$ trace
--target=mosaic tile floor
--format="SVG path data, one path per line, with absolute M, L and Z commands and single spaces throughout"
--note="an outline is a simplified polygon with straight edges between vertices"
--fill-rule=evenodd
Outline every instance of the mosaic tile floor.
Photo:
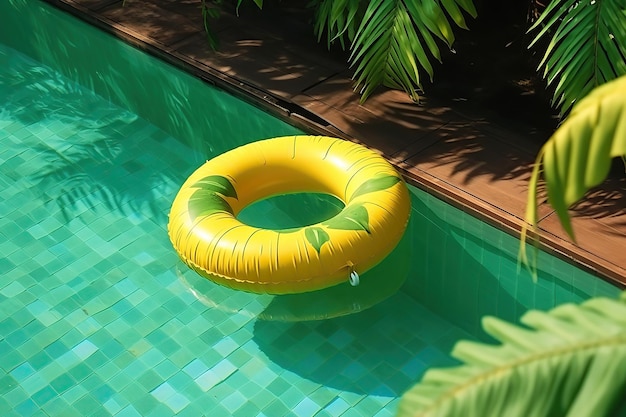
M 512 271 L 511 254 L 498 247 L 509 240 L 504 234 L 493 241 L 492 230 L 412 187 L 414 224 L 406 235 L 412 256 L 402 256 L 408 264 L 408 281 L 391 282 L 402 288 L 368 310 L 349 301 L 353 314 L 321 320 L 299 321 L 292 307 L 306 301 L 324 313 L 325 301 L 345 299 L 341 292 L 308 295 L 304 298 L 259 296 L 219 287 L 187 270 L 172 250 L 165 230 L 169 205 L 185 177 L 206 157 L 133 114 L 115 106 L 13 50 L 0 46 L 0 95 L 6 99 L 0 108 L 0 267 L 0 415 L 5 416 L 302 416 L 392 416 L 399 396 L 429 367 L 454 363 L 446 354 L 459 338 L 483 338 L 476 326 L 480 313 L 499 312 L 513 319 L 527 308 L 588 297 L 593 294 L 616 294 L 618 290 L 582 273 L 559 272 L 542 279 L 531 291 L 514 278 L 499 279 Z M 276 122 L 274 129 L 277 135 L 294 129 Z M 378 278 L 389 279 L 390 269 L 383 269 Z M 560 263 L 554 270 L 565 271 Z

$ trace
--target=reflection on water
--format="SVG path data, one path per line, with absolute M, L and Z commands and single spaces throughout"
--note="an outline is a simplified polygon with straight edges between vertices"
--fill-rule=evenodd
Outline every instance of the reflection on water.
M 238 297 L 249 299 L 244 305 L 252 305 L 252 300 L 263 303 L 265 309 L 261 312 L 250 312 L 239 306 L 229 311 L 245 314 L 254 315 L 263 320 L 292 322 L 327 319 L 357 313 L 367 309 L 383 301 L 397 292 L 405 282 L 409 271 L 410 259 L 410 242 L 406 233 L 394 251 L 377 265 L 362 275 L 360 284 L 354 288 L 347 281 L 343 284 L 312 292 L 271 296 L 244 293 Z M 245 208 L 238 217 L 242 222 L 259 227 L 282 229 L 311 224 L 325 220 L 337 214 L 343 207 L 343 203 L 334 197 L 326 194 L 308 193 L 299 193 L 278 196 L 257 202 Z M 219 305 L 202 295 L 210 285 L 202 284 L 195 280 L 195 285 L 191 285 L 184 275 L 179 273 L 179 278 L 199 300 L 208 306 L 224 309 L 229 307 Z
M 158 197 L 178 184 L 180 175 L 172 169 L 172 161 L 156 165 L 153 158 L 145 158 L 160 145 L 154 139 L 159 137 L 158 129 L 147 126 L 132 113 L 123 111 L 114 105 L 102 106 L 102 99 L 77 84 L 9 49 L 2 49 L 0 53 L 0 64 L 7 69 L 0 82 L 0 94 L 5 100 L 0 105 L 0 115 L 14 126 L 21 126 L 14 135 L 20 140 L 9 143 L 25 162 L 20 165 L 19 173 L 20 179 L 29 183 L 33 190 L 40 190 L 39 198 L 47 204 L 57 204 L 67 221 L 85 210 L 116 210 L 126 215 L 147 210 L 157 221 L 164 221 L 166 212 L 157 202 Z M 190 159 L 198 164 L 201 160 L 199 153 L 189 153 Z M 168 136 L 161 133 L 163 140 Z
M 420 305 L 402 291 L 371 308 L 356 314 L 324 320 L 301 322 L 286 322 L 259 320 L 254 323 L 254 340 L 270 359 L 284 368 L 314 382 L 343 391 L 364 395 L 374 395 L 394 398 L 400 395 L 421 377 L 428 367 L 449 365 L 457 363 L 447 355 L 456 340 L 470 336 Z
M 279 135 L 298 132 L 290 126 L 277 130 L 278 121 L 263 116 L 263 123 L 249 113 L 259 111 L 243 103 L 239 104 L 242 114 L 248 114 L 245 123 L 239 121 L 231 127 L 223 125 L 228 121 L 223 115 L 222 103 L 208 115 L 200 108 L 189 108 L 193 103 L 175 99 L 180 96 L 193 97 L 204 105 L 212 105 L 200 92 L 191 92 L 189 83 L 199 83 L 199 80 L 177 77 L 168 77 L 169 88 L 164 84 L 158 91 L 164 101 L 172 101 L 173 105 L 157 108 L 162 113 L 166 111 L 170 121 L 164 127 L 176 131 L 179 124 L 194 124 L 192 118 L 202 118 L 205 128 L 217 133 L 210 136 L 199 135 L 203 130 L 196 131 L 190 143 L 195 144 L 184 153 L 173 152 L 169 149 L 177 146 L 170 135 L 134 114 L 113 104 L 107 103 L 87 89 L 54 71 L 7 47 L 0 47 L 0 64 L 4 68 L 0 82 L 0 94 L 4 99 L 0 105 L 0 114 L 4 123 L 13 125 L 13 130 L 19 131 L 10 145 L 19 148 L 15 151 L 28 161 L 20 166 L 16 179 L 29 182 L 44 203 L 58 205 L 67 220 L 86 210 L 113 210 L 129 215 L 147 209 L 156 221 L 164 222 L 169 209 L 159 202 L 160 196 L 179 186 L 187 175 L 209 158 L 241 144 L 251 131 L 256 131 L 262 139 L 275 133 Z M 148 112 L 154 119 L 163 120 L 162 114 Z M 209 94 L 215 100 L 224 93 Z M 234 118 L 237 111 L 228 111 Z M 186 167 L 181 174 L 179 166 Z M 197 139 L 203 144 L 195 146 Z M 222 123 L 220 128 L 213 123 Z

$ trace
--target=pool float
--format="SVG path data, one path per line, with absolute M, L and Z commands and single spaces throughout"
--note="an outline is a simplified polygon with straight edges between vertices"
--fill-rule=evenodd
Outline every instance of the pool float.
M 174 200 L 170 211 L 168 229 L 170 240 L 182 260 L 197 273 L 222 285 L 251 292 L 279 294 L 307 292 L 325 288 L 350 280 L 353 285 L 358 284 L 359 275 L 376 265 L 391 252 L 403 235 L 410 213 L 410 197 L 404 180 L 383 157 L 361 145 L 335 138 L 303 135 L 267 139 L 242 146 L 211 159 L 199 168 L 185 181 Z M 315 224 L 290 229 L 276 230 L 255 227 L 242 222 L 236 217 L 247 205 L 271 196 L 298 192 L 330 193 L 346 205 L 336 216 Z

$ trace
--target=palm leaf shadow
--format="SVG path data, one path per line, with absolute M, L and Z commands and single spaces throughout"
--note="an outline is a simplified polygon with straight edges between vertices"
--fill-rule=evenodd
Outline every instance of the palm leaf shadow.
M 66 222 L 87 210 L 117 211 L 125 215 L 140 212 L 162 221 L 165 217 L 165 208 L 156 203 L 161 192 L 171 189 L 182 180 L 169 164 L 158 163 L 158 156 L 167 154 L 174 159 L 170 152 L 164 152 L 158 140 L 145 140 L 157 137 L 161 139 L 166 135 L 133 114 L 114 106 L 89 92 L 79 85 L 17 53 L 10 69 L 0 85 L 6 93 L 7 99 L 0 113 L 9 120 L 18 121 L 31 135 L 25 135 L 19 145 L 32 157 L 22 175 L 35 186 L 30 190 L 41 190 L 41 198 L 45 203 L 57 205 Z

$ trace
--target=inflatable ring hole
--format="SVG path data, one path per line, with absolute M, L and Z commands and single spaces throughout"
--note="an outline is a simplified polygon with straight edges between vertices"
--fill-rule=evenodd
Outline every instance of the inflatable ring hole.
M 333 195 L 325 193 L 301 192 L 272 196 L 255 202 L 245 207 L 237 216 L 238 220 L 250 226 L 266 229 L 278 230 L 300 228 L 322 222 L 335 216 L 343 210 L 345 205 L 342 201 Z

